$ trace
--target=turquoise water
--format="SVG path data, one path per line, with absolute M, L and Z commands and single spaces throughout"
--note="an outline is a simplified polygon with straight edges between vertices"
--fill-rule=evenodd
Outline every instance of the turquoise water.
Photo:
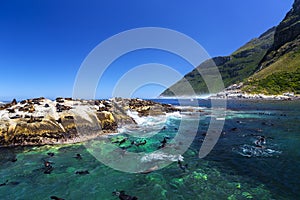
M 209 155 L 203 159 L 198 158 L 199 150 L 208 127 L 210 118 L 202 115 L 196 137 L 190 147 L 183 155 L 184 159 L 183 163 L 188 165 L 188 170 L 184 171 L 178 167 L 177 161 L 159 170 L 146 174 L 121 172 L 104 165 L 91 155 L 83 144 L 56 146 L 5 148 L 0 149 L 0 184 L 8 180 L 7 184 L 0 187 L 1 199 L 49 199 L 53 195 L 66 199 L 119 199 L 111 194 L 115 190 L 124 190 L 128 195 L 136 196 L 140 199 L 255 199 L 297 199 L 300 195 L 300 188 L 299 184 L 300 174 L 298 170 L 300 166 L 300 102 L 264 102 L 230 101 L 223 132 L 217 144 Z M 144 141 L 126 134 L 126 129 L 121 135 L 130 139 L 120 146 L 126 148 L 128 152 L 152 152 L 156 150 L 165 136 L 169 136 L 168 143 L 177 134 L 176 129 L 180 124 L 180 118 L 171 118 L 167 119 L 166 128 L 150 138 L 146 138 L 147 143 L 138 147 L 134 146 L 130 147 L 130 141 Z M 103 140 L 94 140 L 92 144 L 102 150 L 98 153 L 113 160 L 118 158 L 109 156 L 113 150 L 105 149 L 105 142 L 120 139 L 113 135 Z M 255 142 L 259 135 L 266 136 L 265 149 L 257 148 Z M 44 174 L 44 160 L 50 161 L 53 168 L 52 174 Z M 209 114 L 209 101 L 200 101 L 200 107 L 208 107 L 203 110 Z M 82 175 L 74 172 L 88 170 L 90 174 Z M 81 153 L 82 159 L 73 158 L 77 153 Z M 166 102 L 176 104 L 174 100 L 159 100 Z M 54 157 L 47 156 L 48 152 L 54 152 Z M 16 157 L 16 162 L 10 161 Z

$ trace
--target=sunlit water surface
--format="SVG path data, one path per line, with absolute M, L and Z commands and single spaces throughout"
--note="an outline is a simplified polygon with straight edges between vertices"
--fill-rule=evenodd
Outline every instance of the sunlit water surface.
M 197 157 L 210 121 L 210 106 L 208 100 L 202 100 L 198 102 L 203 109 L 198 130 L 194 130 L 197 134 L 188 150 L 183 155 L 183 163 L 189 165 L 186 171 L 179 168 L 176 161 L 164 168 L 147 174 L 121 172 L 104 165 L 91 155 L 83 144 L 56 146 L 6 148 L 0 149 L 0 184 L 8 181 L 6 185 L 0 186 L 0 199 L 49 199 L 52 195 L 66 199 L 119 199 L 111 194 L 115 190 L 123 190 L 128 194 L 143 200 L 176 199 L 232 199 L 297 199 L 300 195 L 300 174 L 299 170 L 300 164 L 300 102 L 229 101 L 225 125 L 221 137 L 212 152 L 202 160 Z M 172 143 L 172 139 L 177 133 L 177 129 L 180 125 L 180 116 L 173 115 L 166 118 L 150 118 L 141 122 L 142 126 L 135 130 L 123 128 L 119 136 L 109 136 L 109 141 L 119 140 L 123 137 L 128 137 L 127 141 L 120 146 L 131 152 L 152 152 L 156 150 L 165 136 L 169 137 L 168 142 Z M 133 137 L 130 133 L 135 132 L 145 133 L 161 126 L 166 127 L 147 138 L 147 143 L 138 147 L 134 145 L 130 147 L 131 141 L 142 142 L 142 138 Z M 264 148 L 258 148 L 255 143 L 259 136 L 263 136 L 267 139 Z M 45 174 L 44 160 L 50 161 L 53 168 L 52 174 Z M 96 139 L 93 145 L 105 150 L 105 142 Z M 118 159 L 110 157 L 110 151 L 101 150 L 101 154 L 109 159 Z M 156 101 L 177 105 L 177 101 L 169 99 Z M 89 170 L 89 174 L 84 175 L 76 174 L 76 171 L 84 171 Z M 82 155 L 82 159 L 73 158 L 78 153 Z M 49 152 L 55 153 L 53 157 L 47 156 Z M 12 162 L 14 157 L 18 161 Z M 147 126 L 148 121 L 152 126 Z

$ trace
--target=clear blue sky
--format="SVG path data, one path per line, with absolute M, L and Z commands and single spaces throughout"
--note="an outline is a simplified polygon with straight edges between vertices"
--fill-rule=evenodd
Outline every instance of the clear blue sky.
M 1 69 L 0 86 L 0 99 L 7 100 L 15 97 L 19 99 L 43 96 L 52 98 L 58 96 L 72 96 L 73 84 L 78 70 L 82 62 L 91 50 L 102 41 L 115 34 L 129 29 L 149 26 L 170 28 L 188 35 L 200 43 L 211 56 L 228 55 L 252 38 L 256 37 L 271 27 L 277 25 L 283 18 L 292 5 L 293 0 L 192 0 L 188 1 L 172 0 L 105 0 L 84 1 L 68 0 L 28 0 L 24 1 L 14 0 L 0 0 L 0 65 Z M 101 82 L 103 88 L 97 92 L 97 96 L 102 98 L 109 97 L 109 88 L 125 72 L 117 68 L 125 65 L 127 70 L 136 65 L 152 62 L 173 65 L 180 73 L 184 74 L 191 70 L 191 66 L 174 56 L 157 51 L 138 53 L 134 56 L 129 55 L 127 59 L 123 58 L 116 61 L 107 76 Z M 150 97 L 159 94 L 163 88 L 157 87 L 150 87 L 144 93 L 140 90 L 139 96 Z

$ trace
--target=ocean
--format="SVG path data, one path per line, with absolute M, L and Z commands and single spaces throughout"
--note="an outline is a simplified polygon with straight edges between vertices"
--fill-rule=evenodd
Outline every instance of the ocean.
M 136 127 L 124 127 L 120 129 L 118 135 L 109 135 L 104 138 L 91 141 L 86 144 L 82 143 L 69 145 L 0 148 L 0 199 L 41 200 L 54 196 L 68 200 L 81 199 L 114 200 L 119 198 L 111 193 L 115 191 L 122 191 L 131 196 L 143 200 L 160 200 L 169 199 L 176 200 L 215 199 L 298 199 L 300 195 L 300 171 L 300 101 L 266 101 L 228 100 L 225 121 L 221 136 L 211 152 L 201 160 L 198 155 L 210 123 L 211 111 L 209 100 L 198 100 L 200 116 L 199 125 L 196 129 L 191 125 L 195 120 L 193 114 L 186 112 L 184 118 L 180 112 L 161 117 L 140 118 L 131 112 L 140 125 Z M 172 139 L 177 136 L 180 125 L 185 134 L 196 132 L 191 143 L 186 151 L 181 155 L 166 154 L 157 151 L 163 144 L 172 145 Z M 126 163 L 121 161 L 122 156 L 128 152 L 135 153 L 145 153 L 142 162 L 157 162 L 160 166 L 157 170 L 147 173 L 130 173 L 117 170 L 125 166 L 131 169 L 138 169 L 134 160 Z M 173 99 L 155 99 L 154 101 L 171 104 L 179 106 L 178 101 Z M 45 164 L 46 160 L 53 168 L 49 174 L 45 173 Z M 99 162 L 102 158 L 107 162 L 113 162 L 116 167 L 111 167 Z M 184 107 L 192 104 L 190 100 L 184 100 Z M 167 160 L 168 164 L 161 166 L 161 162 Z M 183 141 L 189 138 L 181 137 Z M 263 137 L 263 142 L 257 142 Z M 124 138 L 128 139 L 120 144 Z M 181 122 L 186 119 L 186 123 Z M 75 155 L 80 154 L 80 158 Z

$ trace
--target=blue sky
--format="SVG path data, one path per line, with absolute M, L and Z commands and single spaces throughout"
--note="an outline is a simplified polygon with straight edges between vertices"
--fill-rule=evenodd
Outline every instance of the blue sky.
M 202 1 L 196 0 L 187 1 L 171 0 L 151 0 L 146 1 L 136 0 L 79 1 L 73 0 L 29 0 L 25 1 L 11 0 L 1 0 L 0 5 L 0 65 L 1 69 L 0 80 L 0 99 L 8 100 L 14 97 L 19 99 L 43 96 L 51 98 L 58 96 L 72 96 L 73 85 L 80 65 L 91 50 L 104 40 L 118 33 L 129 29 L 143 27 L 162 27 L 172 29 L 184 33 L 199 42 L 211 56 L 228 55 L 251 39 L 258 36 L 271 27 L 276 25 L 282 20 L 292 4 L 293 0 L 206 0 Z M 121 76 L 129 69 L 141 64 L 155 62 L 170 65 L 180 73 L 185 74 L 191 70 L 191 66 L 183 60 L 165 52 L 147 50 L 126 55 L 114 62 L 100 82 L 96 97 L 105 98 L 110 97 L 112 87 Z M 144 97 L 153 97 L 160 93 L 163 88 L 156 86 L 146 86 L 137 91 L 134 95 Z

